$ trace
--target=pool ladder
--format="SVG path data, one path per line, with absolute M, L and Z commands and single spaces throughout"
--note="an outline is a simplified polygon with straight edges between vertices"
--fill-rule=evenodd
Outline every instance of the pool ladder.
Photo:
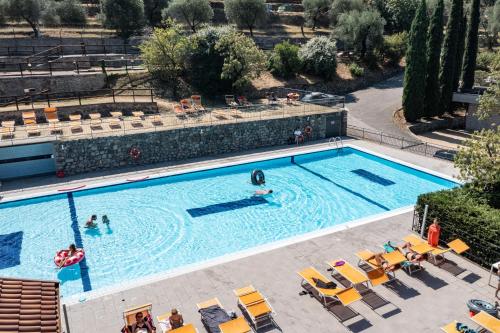
M 329 143 L 330 145 L 335 144 L 337 149 L 340 151 L 341 150 L 344 148 L 343 141 L 341 137 L 340 136 L 329 139 Z M 340 142 L 340 147 L 339 145 Z

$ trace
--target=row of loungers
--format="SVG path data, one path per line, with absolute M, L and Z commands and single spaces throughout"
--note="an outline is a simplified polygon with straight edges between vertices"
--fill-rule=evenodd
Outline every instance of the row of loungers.
M 278 327 L 273 317 L 275 313 L 267 299 L 256 289 L 251 285 L 246 287 L 234 290 L 234 293 L 238 299 L 237 304 L 245 317 L 238 317 L 227 312 L 223 307 L 217 297 L 197 304 L 198 311 L 201 316 L 201 321 L 208 333 L 248 333 L 252 332 L 252 327 L 256 331 L 264 327 L 272 326 Z M 199 331 L 191 324 L 186 324 L 180 328 L 174 329 L 170 329 L 169 324 L 169 318 L 172 313 L 166 313 L 156 317 L 161 332 L 182 333 L 195 333 Z M 128 329 L 135 324 L 136 313 L 142 312 L 145 318 L 151 318 L 151 314 L 152 304 L 147 304 L 124 311 L 124 315 L 125 324 Z
M 57 108 L 44 108 L 45 117 L 50 129 L 51 134 L 61 134 L 64 128 L 69 128 L 72 133 L 79 133 L 83 132 L 82 116 L 78 114 L 69 115 L 69 122 L 61 122 L 57 113 Z M 22 113 L 23 124 L 29 137 L 41 134 L 38 122 L 34 111 L 27 111 Z M 0 134 L 2 139 L 12 139 L 16 128 L 14 120 L 0 122 Z M 109 129 L 122 129 L 123 113 L 119 111 L 110 112 L 111 116 L 108 120 Z M 142 121 L 146 119 L 143 111 L 134 111 L 131 116 L 127 117 L 127 120 L 131 121 L 133 127 L 143 127 Z M 90 125 L 93 130 L 97 130 L 102 129 L 102 117 L 100 113 L 89 113 Z M 153 115 L 151 119 L 154 126 L 162 126 L 163 124 L 160 115 Z
M 297 273 L 301 278 L 301 287 L 305 290 L 300 294 L 308 294 L 314 297 L 332 314 L 342 323 L 362 315 L 348 306 L 355 302 L 360 301 L 378 314 L 377 310 L 392 304 L 378 294 L 371 288 L 394 282 L 396 270 L 401 268 L 406 269 L 410 275 L 421 268 L 419 263 L 408 262 L 406 257 L 397 249 L 384 247 L 387 251 L 382 256 L 388 262 L 388 266 L 398 267 L 390 271 L 384 270 L 373 258 L 375 252 L 364 250 L 357 253 L 359 270 L 342 258 L 326 262 L 331 275 L 339 284 L 335 283 L 323 275 L 313 267 L 305 268 Z M 451 251 L 460 254 L 470 249 L 463 241 L 457 239 L 447 244 L 448 248 L 439 248 L 430 246 L 421 237 L 410 235 L 403 239 L 412 244 L 412 250 L 422 254 L 427 254 L 430 261 L 437 262 L 438 258 Z M 398 307 L 394 305 L 392 311 L 399 311 Z

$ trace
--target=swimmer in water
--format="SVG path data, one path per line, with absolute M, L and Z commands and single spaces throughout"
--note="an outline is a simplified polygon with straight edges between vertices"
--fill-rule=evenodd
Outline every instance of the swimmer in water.
M 95 222 L 97 219 L 97 215 L 92 215 L 87 221 L 85 225 L 85 228 L 93 228 L 97 227 L 97 224 Z
M 267 195 L 268 194 L 272 194 L 273 192 L 273 190 L 271 189 L 267 190 L 259 190 L 255 191 L 254 195 L 259 196 Z
M 102 218 L 102 223 L 108 225 L 109 225 L 110 221 L 108 217 L 106 216 L 108 215 L 103 215 Z

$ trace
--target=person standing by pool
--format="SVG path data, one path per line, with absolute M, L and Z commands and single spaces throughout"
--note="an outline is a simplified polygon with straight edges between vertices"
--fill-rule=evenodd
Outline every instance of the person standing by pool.
M 433 223 L 429 226 L 428 235 L 428 244 L 433 247 L 437 247 L 439 242 L 440 235 L 440 231 L 441 227 L 440 228 L 439 222 L 437 218 L 433 218 Z

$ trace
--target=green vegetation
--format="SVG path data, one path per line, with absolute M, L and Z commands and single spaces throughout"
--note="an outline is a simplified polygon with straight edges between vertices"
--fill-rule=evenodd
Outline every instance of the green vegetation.
M 142 0 L 103 0 L 103 4 L 102 6 L 105 17 L 105 24 L 110 27 L 116 29 L 119 35 L 125 39 L 129 37 L 144 26 L 144 4 Z
M 243 27 L 249 29 L 251 35 L 253 38 L 253 29 L 257 26 L 265 21 L 267 17 L 267 14 L 265 0 L 224 0 L 224 10 L 227 18 L 229 22 L 235 23 L 239 27 Z
M 470 246 L 470 251 L 464 254 L 470 257 L 474 261 L 487 267 L 498 260 L 498 239 L 500 239 L 500 210 L 498 206 L 498 201 L 495 203 L 490 194 L 478 193 L 474 190 L 468 187 L 436 192 L 420 195 L 417 201 L 416 209 L 421 217 L 423 214 L 424 207 L 427 203 L 429 206 L 427 221 L 431 221 L 434 218 L 439 218 L 441 225 L 441 242 L 448 242 L 456 238 L 460 238 Z M 497 188 L 497 201 L 500 188 Z
M 332 79 L 336 74 L 337 63 L 336 58 L 337 49 L 334 41 L 326 37 L 316 37 L 311 39 L 301 47 L 298 54 L 303 63 L 304 69 L 307 72 L 324 78 L 325 79 Z
M 168 6 L 163 12 L 162 14 L 164 17 L 169 16 L 182 21 L 187 24 L 194 33 L 197 29 L 201 24 L 209 22 L 212 18 L 214 14 L 212 9 L 208 0 L 172 0 Z
M 169 0 L 144 0 L 144 15 L 147 22 L 150 26 L 154 27 L 158 26 L 161 22 L 162 18 L 162 13 L 163 9 L 167 7 Z
M 439 113 L 440 95 L 439 76 L 441 47 L 443 38 L 444 6 L 444 0 L 439 0 L 433 11 L 428 32 L 428 36 L 426 49 L 427 55 L 426 80 L 424 106 L 424 116 L 429 117 L 437 116 Z
M 478 33 L 480 18 L 480 0 L 472 0 L 470 18 L 468 27 L 467 32 L 467 39 L 465 53 L 464 58 L 462 79 L 463 83 L 462 87 L 465 89 L 472 89 L 474 82 L 474 75 L 476 67 L 477 54 L 478 48 Z
M 287 40 L 276 45 L 269 59 L 269 66 L 271 73 L 284 78 L 287 79 L 294 77 L 302 68 L 302 62 L 298 55 L 299 50 L 299 46 L 291 44 Z
M 361 58 L 365 58 L 368 53 L 372 53 L 374 49 L 378 48 L 383 42 L 383 30 L 385 22 L 378 11 L 372 9 L 362 11 L 354 10 L 341 14 L 337 24 L 334 28 L 333 33 L 334 37 L 337 38 L 345 43 L 347 47 L 355 49 L 360 54 Z
M 76 0 L 63 0 L 57 4 L 56 11 L 61 23 L 66 24 L 70 24 L 83 25 L 87 22 L 86 18 L 86 14 L 84 9 L 82 6 L 80 1 Z
M 387 22 L 386 30 L 393 32 L 409 31 L 414 17 L 419 4 L 419 0 L 375 0 L 375 6 L 380 12 L 382 16 Z
M 489 50 L 493 50 L 493 46 L 496 44 L 498 36 L 500 32 L 500 1 L 496 1 L 493 7 L 493 5 L 485 9 L 483 14 L 481 20 L 484 30 L 486 34 L 486 40 L 487 46 Z
M 364 75 L 364 69 L 357 64 L 355 63 L 351 63 L 349 66 L 349 70 L 352 76 L 356 77 L 360 77 Z
M 28 23 L 33 31 L 35 37 L 39 37 L 40 33 L 38 25 L 41 18 L 42 12 L 44 8 L 44 2 L 40 0 L 6 0 L 4 9 L 7 16 L 14 20 L 19 21 L 24 21 Z
M 450 15 L 447 26 L 445 39 L 442 52 L 440 72 L 439 78 L 441 95 L 440 100 L 440 105 L 438 111 L 438 115 L 442 115 L 443 113 L 451 111 L 451 106 L 453 90 L 453 81 L 456 64 L 457 53 L 461 19 L 462 19 L 461 13 L 462 13 L 463 0 L 453 0 Z
M 330 10 L 330 19 L 333 26 L 337 25 L 340 15 L 354 10 L 359 11 L 363 11 L 366 6 L 363 0 L 333 0 Z
M 422 51 L 426 49 L 427 28 L 428 24 L 427 19 L 426 4 L 425 0 L 422 0 L 412 24 L 409 36 L 408 50 L 406 55 L 407 59 L 407 65 L 405 71 L 403 90 L 403 100 L 402 100 L 404 115 L 407 121 L 411 122 L 421 118 L 424 114 L 424 106 L 425 92 L 426 74 L 425 70 L 427 61 L 425 52 Z
M 331 3 L 331 0 L 302 0 L 302 4 L 304 8 L 304 16 L 306 23 L 312 26 L 313 32 L 321 20 L 327 18 Z
M 383 55 L 388 61 L 389 65 L 393 66 L 398 64 L 404 55 L 406 54 L 408 42 L 408 33 L 404 32 L 399 32 L 401 33 L 396 33 L 388 36 L 384 36 L 384 40 L 382 50 L 381 50 Z
M 457 52 L 455 62 L 455 66 L 453 80 L 453 91 L 457 91 L 462 73 L 463 57 L 464 57 L 465 47 L 467 20 L 466 16 L 462 15 L 462 17 L 459 29 L 459 35 L 457 45 Z

